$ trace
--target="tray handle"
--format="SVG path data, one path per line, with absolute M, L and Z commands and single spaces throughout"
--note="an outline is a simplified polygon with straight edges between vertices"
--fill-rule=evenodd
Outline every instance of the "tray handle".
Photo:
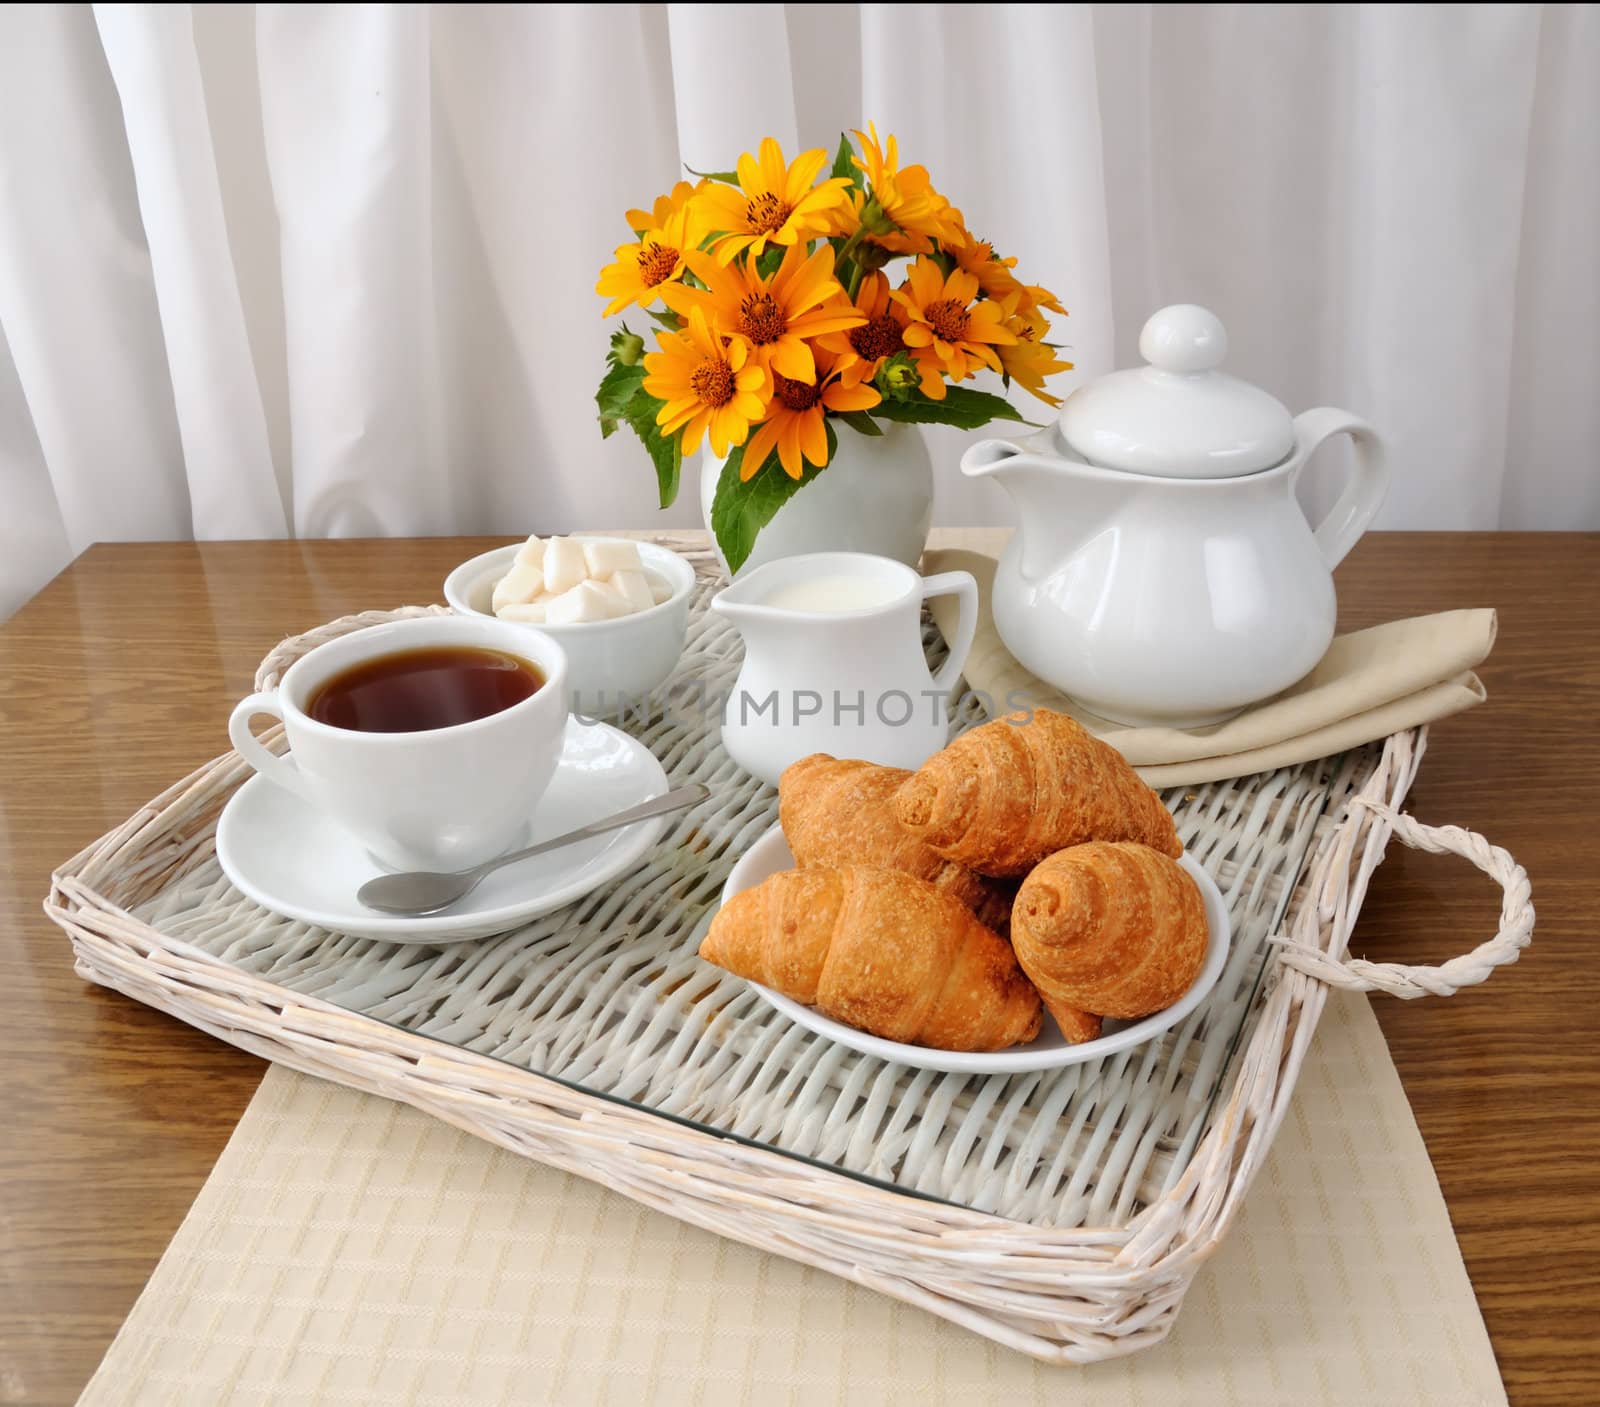
M 1504 894 L 1497 934 L 1468 953 L 1436 966 L 1373 962 L 1358 958 L 1341 958 L 1281 939 L 1283 963 L 1328 985 L 1350 991 L 1381 991 L 1407 1000 L 1428 995 L 1446 996 L 1486 980 L 1496 967 L 1515 962 L 1531 940 L 1535 917 L 1527 874 L 1508 852 L 1473 832 L 1454 826 L 1431 827 L 1368 798 L 1356 798 L 1351 804 L 1363 806 L 1387 823 L 1393 834 L 1406 845 L 1432 853 L 1459 854 L 1500 884 Z
M 275 688 L 283 675 L 299 658 L 321 644 L 360 629 L 395 620 L 451 614 L 450 607 L 431 605 L 427 606 L 405 606 L 390 610 L 372 610 L 340 617 L 306 632 L 283 639 L 263 658 L 255 676 L 255 689 L 260 693 Z

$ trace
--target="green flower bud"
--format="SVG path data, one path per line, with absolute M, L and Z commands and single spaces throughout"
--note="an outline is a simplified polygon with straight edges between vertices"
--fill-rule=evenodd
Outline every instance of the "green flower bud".
M 920 373 L 913 359 L 908 353 L 901 351 L 889 358 L 879 369 L 873 382 L 885 399 L 900 402 L 905 402 L 920 385 Z
M 856 250 L 852 256 L 864 272 L 875 272 L 885 267 L 895 256 L 890 250 L 869 240 L 863 242 Z
M 638 363 L 643 353 L 645 345 L 643 338 L 636 334 L 624 330 L 613 337 L 612 346 L 616 364 L 632 367 Z

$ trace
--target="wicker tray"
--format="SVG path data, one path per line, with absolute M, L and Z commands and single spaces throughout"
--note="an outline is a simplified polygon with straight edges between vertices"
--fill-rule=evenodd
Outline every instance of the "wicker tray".
M 1421 729 L 1318 763 L 1166 794 L 1186 845 L 1223 887 L 1235 926 L 1235 948 L 1222 981 L 1193 1015 L 1158 1041 L 1102 1061 L 1024 1077 L 934 1075 L 859 1056 L 792 1026 L 736 980 L 699 962 L 693 951 L 733 859 L 775 819 L 775 793 L 740 773 L 719 749 L 713 713 L 684 705 L 635 728 L 677 780 L 706 780 L 714 797 L 675 825 L 649 860 L 608 890 L 501 937 L 436 949 L 389 945 L 294 924 L 258 909 L 223 879 L 212 846 L 219 809 L 250 770 L 234 753 L 212 760 L 57 871 L 46 910 L 72 937 L 78 971 L 272 1060 L 409 1103 L 515 1151 L 581 1174 L 688 1221 L 859 1281 L 1046 1360 L 1083 1362 L 1132 1351 L 1163 1338 L 1199 1264 L 1221 1238 L 1270 1146 L 1330 985 L 1410 996 L 1450 993 L 1516 957 L 1533 928 L 1527 878 L 1507 854 L 1456 828 L 1431 829 L 1396 813 L 1423 754 Z M 1388 837 L 1469 858 L 1504 887 L 1500 932 L 1473 953 L 1432 969 L 1343 961 L 1344 946 Z M 712 582 L 702 581 L 681 677 L 712 696 L 737 670 L 737 637 L 703 606 Z M 257 687 L 269 687 L 306 648 L 404 610 L 347 618 L 281 644 L 262 664 Z M 956 727 L 980 721 L 975 700 L 958 700 Z

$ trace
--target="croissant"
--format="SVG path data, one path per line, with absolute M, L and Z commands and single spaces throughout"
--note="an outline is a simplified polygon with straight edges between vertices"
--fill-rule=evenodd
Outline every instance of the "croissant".
M 903 783 L 892 798 L 895 814 L 905 828 L 945 858 L 989 876 L 1024 875 L 1048 854 L 1091 840 L 1136 841 L 1176 857 L 1182 850 L 1170 813 L 1116 750 L 1087 733 L 1075 720 L 1063 714 L 1040 710 L 995 720 L 958 737 Z
M 1202 896 L 1192 877 L 1172 858 L 1141 844 L 1095 842 L 1063 850 L 1038 864 L 1021 886 L 1013 913 L 1012 939 L 1017 958 L 1053 1015 L 1059 1003 L 1122 1019 L 1142 1016 L 1167 1008 L 1190 987 L 1202 965 L 1208 941 L 1208 929 Z
M 831 1018 L 889 1040 L 960 1051 L 994 1051 L 1035 1038 L 1042 1021 L 1040 1001 L 1005 941 L 983 926 L 958 900 L 909 875 L 886 869 L 847 867 L 782 871 L 736 896 L 719 911 L 699 949 L 700 957 L 817 1009 Z
M 927 882 L 965 904 L 988 927 L 1004 936 L 1008 929 L 1012 894 L 963 866 L 944 859 L 899 824 L 889 800 L 910 771 L 821 753 L 799 759 L 785 770 L 779 781 L 779 820 L 796 863 L 801 868 L 855 864 L 899 870 Z

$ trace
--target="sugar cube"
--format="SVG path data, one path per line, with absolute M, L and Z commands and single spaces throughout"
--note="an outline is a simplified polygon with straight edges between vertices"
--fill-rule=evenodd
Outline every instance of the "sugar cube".
M 586 623 L 608 619 L 620 613 L 611 595 L 594 582 L 582 581 L 549 601 L 546 610 L 546 623 L 553 625 Z
M 527 603 L 540 594 L 544 587 L 543 573 L 538 566 L 519 562 L 495 584 L 492 597 L 492 609 L 498 614 L 503 606 Z
M 608 578 L 618 571 L 642 571 L 642 562 L 636 545 L 628 541 L 610 539 L 583 542 L 582 548 L 589 576 L 598 579 Z
M 654 572 L 646 572 L 645 575 L 654 603 L 658 604 L 670 598 L 673 593 L 673 589 L 670 583 Z
M 572 540 L 556 537 L 546 542 L 543 566 L 545 589 L 555 595 L 563 594 L 583 582 L 588 574 L 582 547 Z
M 617 570 L 607 583 L 620 599 L 625 613 L 634 613 L 650 609 L 655 603 L 644 573 L 632 570 Z
M 627 614 L 630 608 L 616 586 L 614 577 L 600 580 L 591 577 L 587 583 L 607 604 L 614 615 Z
M 500 619 L 519 622 L 540 624 L 545 623 L 547 607 L 545 598 L 529 602 L 508 604 L 495 612 Z
M 529 537 L 517 553 L 515 559 L 516 563 L 534 566 L 542 566 L 545 550 L 545 543 L 535 535 Z

